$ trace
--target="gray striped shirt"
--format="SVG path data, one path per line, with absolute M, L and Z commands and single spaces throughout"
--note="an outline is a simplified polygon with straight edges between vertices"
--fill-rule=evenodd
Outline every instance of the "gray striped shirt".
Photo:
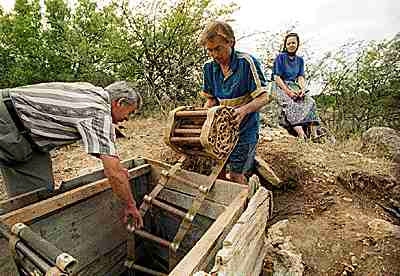
M 44 151 L 49 151 L 56 147 L 72 143 L 78 140 L 82 139 L 84 147 L 86 152 L 92 154 L 117 155 L 115 144 L 115 131 L 112 123 L 110 97 L 107 91 L 100 87 L 96 87 L 89 83 L 62 83 L 55 82 L 51 83 L 44 83 L 9 89 L 10 96 L 13 102 L 19 116 L 26 128 L 30 130 L 33 141 Z

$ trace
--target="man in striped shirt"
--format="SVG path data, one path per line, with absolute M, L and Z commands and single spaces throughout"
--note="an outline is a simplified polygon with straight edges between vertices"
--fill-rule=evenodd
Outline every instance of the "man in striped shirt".
M 9 197 L 45 187 L 52 191 L 54 182 L 49 151 L 60 146 L 72 143 L 78 140 L 82 140 L 86 152 L 101 159 L 104 167 L 104 172 L 109 181 L 114 193 L 126 204 L 125 213 L 125 220 L 129 215 L 133 216 L 136 227 L 141 227 L 143 222 L 130 189 L 127 170 L 120 163 L 115 144 L 115 132 L 113 124 L 127 120 L 129 115 L 139 109 L 142 102 L 140 95 L 129 83 L 122 81 L 111 84 L 104 89 L 88 83 L 44 83 L 9 89 L 0 90 L 0 163 L 1 171 Z

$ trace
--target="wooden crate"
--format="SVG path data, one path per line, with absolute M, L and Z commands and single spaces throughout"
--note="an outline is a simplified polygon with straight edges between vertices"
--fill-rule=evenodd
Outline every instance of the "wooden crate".
M 112 193 L 111 189 L 101 170 L 79 177 L 65 183 L 61 191 L 50 194 L 42 190 L 30 193 L 2 202 L 0 208 L 7 209 L 7 213 L 0 216 L 0 220 L 10 226 L 18 222 L 24 223 L 41 236 L 61 250 L 70 254 L 78 260 L 77 275 L 120 275 L 125 269 L 123 264 L 126 258 L 126 244 L 128 233 L 122 222 L 122 205 Z M 195 219 L 193 226 L 185 237 L 177 254 L 181 260 L 169 274 L 187 276 L 201 269 L 208 269 L 212 266 L 216 252 L 221 248 L 222 242 L 245 208 L 248 189 L 243 185 L 221 180 L 217 180 Z M 150 192 L 158 181 L 162 170 L 172 168 L 168 164 L 145 158 L 138 158 L 125 161 L 125 165 L 133 175 L 131 186 L 139 205 L 144 195 Z M 173 239 L 181 220 L 160 209 L 154 207 L 145 217 L 145 230 L 168 240 Z M 165 189 L 159 194 L 158 199 L 184 211 L 188 210 L 198 191 L 195 187 L 188 186 L 174 179 L 170 179 Z M 168 250 L 159 246 L 137 238 L 136 249 L 139 264 L 151 265 L 153 269 L 163 267 L 168 261 Z M 0 275 L 17 275 L 6 240 L 0 238 Z M 177 175 L 200 185 L 207 181 L 207 176 L 179 169 Z

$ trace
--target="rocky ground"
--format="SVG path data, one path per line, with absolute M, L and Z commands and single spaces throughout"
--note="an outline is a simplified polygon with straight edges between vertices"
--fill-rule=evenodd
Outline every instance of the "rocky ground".
M 278 189 L 263 183 L 274 192 L 274 209 L 273 218 L 269 221 L 268 226 L 284 219 L 288 220 L 283 229 L 284 235 L 293 244 L 295 252 L 302 257 L 305 275 L 400 275 L 400 195 L 400 166 L 385 159 L 364 155 L 359 152 L 360 144 L 356 141 L 351 141 L 346 144 L 334 145 L 309 143 L 301 142 L 286 134 L 281 130 L 264 128 L 262 132 L 257 154 L 271 165 L 276 173 L 284 182 L 283 187 Z M 139 155 L 172 163 L 179 157 L 163 143 L 165 120 L 152 118 L 135 120 L 126 123 L 124 131 L 128 137 L 118 140 L 118 148 L 123 159 Z M 57 183 L 99 168 L 101 164 L 97 159 L 85 154 L 80 146 L 76 144 L 53 152 L 53 164 Z M 200 166 L 197 160 L 186 164 L 186 169 L 199 171 L 207 169 L 207 164 Z M 0 199 L 6 199 L 5 192 L 0 191 Z
M 299 142 L 285 135 L 270 135 L 271 131 L 264 130 L 266 139 L 273 141 L 261 141 L 257 153 L 270 163 L 274 170 L 287 184 L 287 190 L 274 190 L 274 218 L 270 221 L 270 225 L 283 219 L 288 219 L 288 224 L 284 231 L 302 257 L 306 275 L 400 275 L 400 235 L 399 218 L 400 183 L 398 175 L 400 167 L 386 160 L 366 156 L 356 151 L 361 146 L 357 142 L 341 145 L 318 144 Z

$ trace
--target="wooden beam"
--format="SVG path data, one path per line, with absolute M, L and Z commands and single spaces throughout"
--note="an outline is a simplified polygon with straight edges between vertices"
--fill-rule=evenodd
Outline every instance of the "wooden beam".
M 186 128 L 178 128 L 174 130 L 174 133 L 177 134 L 193 134 L 200 135 L 201 133 L 201 129 L 200 127 L 196 129 L 192 128 L 184 129 Z
M 220 245 L 218 242 L 222 243 L 222 241 L 228 233 L 244 209 L 248 194 L 247 190 L 243 190 L 233 201 L 228 207 L 226 211 L 220 215 L 203 236 L 202 238 L 182 260 L 178 264 L 168 276 L 186 276 L 193 275 L 198 269 L 204 269 L 207 264 L 206 262 L 216 247 Z
M 175 115 L 177 117 L 207 117 L 207 114 L 208 110 L 206 109 L 202 109 L 204 110 L 191 110 L 177 111 Z
M 227 206 L 231 203 L 242 190 L 247 190 L 247 185 L 240 184 L 223 180 L 217 179 L 213 187 L 207 195 L 206 199 L 213 202 Z M 209 180 L 208 176 L 196 173 L 183 170 L 178 170 L 176 173 L 177 176 L 184 178 L 188 180 L 194 184 L 192 187 L 177 180 L 172 178 L 166 183 L 166 188 L 176 191 L 180 193 L 184 193 L 191 196 L 196 196 L 198 193 L 198 188 Z M 168 164 L 158 161 L 145 158 L 148 164 L 152 165 L 152 172 L 151 176 L 153 179 L 149 182 L 153 183 L 157 183 L 159 178 L 161 177 L 160 174 L 161 170 L 169 170 L 172 166 Z
M 103 179 L 77 188 L 36 203 L 0 216 L 0 220 L 4 222 L 6 225 L 11 226 L 18 222 L 24 223 L 54 211 L 58 210 L 81 200 L 97 194 L 106 190 L 111 189 L 108 179 Z M 130 179 L 149 173 L 151 169 L 151 165 L 145 164 L 129 170 Z
M 194 199 L 194 197 L 183 193 L 176 192 L 176 191 L 165 188 L 160 193 L 157 198 L 158 198 L 167 202 L 188 210 L 191 206 Z M 210 218 L 214 220 L 226 210 L 226 206 L 224 205 L 213 202 L 206 199 L 203 203 L 198 213 L 199 214 Z
M 277 176 L 273 170 L 269 165 L 268 163 L 258 156 L 255 157 L 256 163 L 256 169 L 260 176 L 261 176 L 266 180 L 276 187 L 280 187 L 281 183 L 282 183 L 281 179 Z
M 193 145 L 201 145 L 200 137 L 171 137 L 170 139 L 171 143 L 175 143 L 179 145 L 184 145 L 188 144 Z
M 265 244 L 264 245 L 266 223 L 270 215 L 270 207 L 272 203 L 272 193 L 264 188 L 262 186 L 251 199 L 246 210 L 237 221 L 223 242 L 223 248 L 217 254 L 215 258 L 215 265 L 212 271 L 224 273 L 228 275 L 256 275 L 251 272 L 256 271 L 260 272 L 261 268 L 260 264 L 264 258 Z
M 65 192 L 84 185 L 97 181 L 101 179 L 105 178 L 103 168 L 97 170 L 87 174 L 81 175 L 65 181 L 62 181 L 60 188 L 50 192 L 47 188 L 41 188 L 4 200 L 0 202 L 0 208 L 1 212 L 0 215 L 26 206 L 30 204 L 34 203 Z M 140 159 L 130 159 L 121 161 L 122 164 L 129 169 L 138 165 L 143 165 L 136 163 L 140 163 Z
M 51 194 L 47 189 L 48 188 L 40 188 L 35 190 L 1 201 L 0 202 L 0 209 L 1 209 L 3 213 L 5 213 L 21 208 L 25 206 L 33 203 L 45 198 L 47 198 L 52 195 Z

